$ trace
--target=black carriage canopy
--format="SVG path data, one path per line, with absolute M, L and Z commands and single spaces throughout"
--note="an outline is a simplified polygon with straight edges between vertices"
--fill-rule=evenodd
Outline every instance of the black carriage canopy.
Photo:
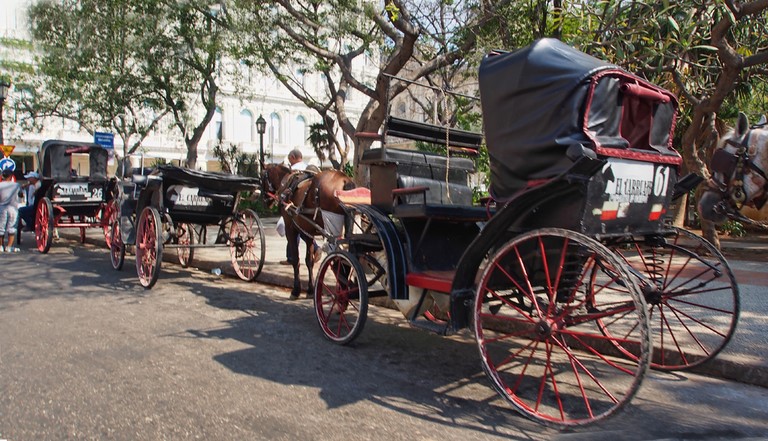
M 494 52 L 484 58 L 478 71 L 485 133 L 491 164 L 491 193 L 497 200 L 506 200 L 533 180 L 551 178 L 565 171 L 573 163 L 566 156 L 566 151 L 572 144 L 581 144 L 594 150 L 600 155 L 679 165 L 682 159 L 671 145 L 677 110 L 677 99 L 673 94 L 619 68 L 575 49 L 556 39 L 540 39 L 529 46 L 513 52 Z
M 213 191 L 231 193 L 256 190 L 259 186 L 259 178 L 246 177 L 217 172 L 195 170 L 167 165 L 160 165 L 151 173 L 192 187 L 201 187 Z
M 108 177 L 107 169 L 109 154 L 108 150 L 99 144 L 92 143 L 57 140 L 46 140 L 42 145 L 40 151 L 40 162 L 42 165 L 42 174 L 43 178 L 51 178 L 58 182 L 66 182 L 76 179 L 71 174 L 72 166 L 71 155 L 75 153 L 88 154 L 89 158 L 89 174 L 88 179 L 91 181 L 106 181 Z

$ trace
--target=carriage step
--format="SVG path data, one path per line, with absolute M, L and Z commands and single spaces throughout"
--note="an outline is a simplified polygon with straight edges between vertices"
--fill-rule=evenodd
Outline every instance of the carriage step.
M 434 322 L 421 318 L 411 321 L 410 322 L 411 326 L 433 332 L 443 336 L 447 335 L 449 330 L 447 323 L 438 323 Z

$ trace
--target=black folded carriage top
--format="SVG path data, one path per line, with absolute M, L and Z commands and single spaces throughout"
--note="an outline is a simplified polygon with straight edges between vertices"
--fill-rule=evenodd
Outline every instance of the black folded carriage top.
M 156 168 L 152 174 L 161 176 L 170 180 L 192 187 L 199 187 L 214 191 L 229 193 L 235 193 L 245 191 L 255 191 L 259 186 L 259 182 L 258 178 L 245 177 L 223 173 L 195 170 L 173 166 L 164 165 Z
M 453 128 L 439 126 L 426 123 L 389 116 L 386 123 L 386 135 L 391 136 L 443 145 L 447 143 L 449 147 L 457 147 L 471 151 L 476 153 L 482 143 L 482 134 L 472 132 Z
M 677 99 L 673 94 L 618 67 L 581 52 L 555 39 L 541 39 L 529 46 L 513 52 L 495 52 L 485 57 L 480 66 L 479 78 L 485 135 L 491 162 L 491 195 L 498 200 L 506 200 L 532 180 L 550 178 L 567 170 L 571 163 L 565 152 L 571 145 L 580 144 L 596 151 L 597 155 L 679 165 L 682 159 L 671 145 L 677 109 Z

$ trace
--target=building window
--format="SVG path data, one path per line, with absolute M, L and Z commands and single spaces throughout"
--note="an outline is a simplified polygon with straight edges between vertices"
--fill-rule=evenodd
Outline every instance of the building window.
M 217 108 L 215 112 L 209 125 L 209 139 L 221 141 L 223 138 L 223 121 L 221 109 Z
M 279 114 L 275 113 L 270 114 L 269 129 L 269 138 L 271 144 L 282 143 L 280 120 Z
M 304 147 L 307 141 L 308 136 L 307 131 L 307 126 L 305 118 L 300 115 L 296 117 L 295 124 L 295 130 L 293 131 L 295 139 L 293 141 L 294 144 L 300 147 Z
M 253 114 L 248 110 L 244 109 L 239 113 L 235 127 L 235 140 L 242 142 L 250 142 L 254 140 L 255 124 Z

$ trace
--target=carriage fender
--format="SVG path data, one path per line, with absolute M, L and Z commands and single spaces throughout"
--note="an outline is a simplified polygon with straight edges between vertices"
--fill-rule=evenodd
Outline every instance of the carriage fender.
M 402 240 L 393 221 L 386 215 L 374 206 L 363 204 L 349 204 L 350 207 L 364 215 L 373 223 L 383 246 L 387 261 L 387 279 L 389 290 L 389 297 L 395 300 L 408 299 L 409 295 L 405 277 L 407 269 L 407 258 Z

